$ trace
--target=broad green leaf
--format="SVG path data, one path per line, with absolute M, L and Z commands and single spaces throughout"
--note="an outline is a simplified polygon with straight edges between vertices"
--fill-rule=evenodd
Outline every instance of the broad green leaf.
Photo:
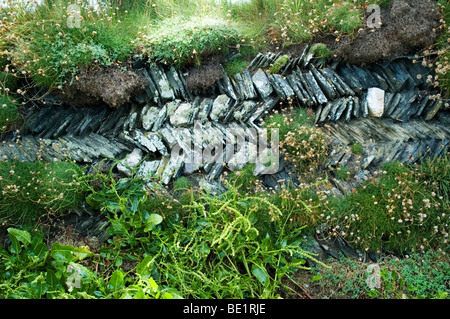
M 121 297 L 121 299 L 145 299 L 145 293 L 142 288 L 136 285 L 132 285 L 134 286 L 129 286 Z
M 142 214 L 142 220 L 145 224 L 147 222 L 150 216 L 150 214 L 146 211 L 142 211 L 141 216 Z
M 147 279 L 150 278 L 153 266 L 154 259 L 155 258 L 151 256 L 147 256 L 137 265 L 136 270 L 136 274 L 140 275 L 143 279 Z
M 59 277 L 52 269 L 48 269 L 47 272 L 46 277 L 46 281 L 49 287 L 56 288 L 56 286 L 60 284 L 61 275 L 62 274 L 58 272 Z
M 294 265 L 302 265 L 306 263 L 306 260 L 304 259 L 292 259 L 291 264 Z
M 126 223 L 122 223 L 122 222 L 115 219 L 111 219 L 110 222 L 112 227 L 111 227 L 114 231 L 115 234 L 126 236 L 128 235 L 128 231 Z
M 54 259 L 59 261 L 70 262 L 79 261 L 92 256 L 95 255 L 87 249 L 82 247 L 78 248 L 68 245 L 61 245 L 56 242 L 52 246 L 51 255 Z
M 122 288 L 124 284 L 124 275 L 122 271 L 118 270 L 116 270 L 112 275 L 108 284 L 108 289 L 112 291 L 116 291 Z
M 150 214 L 149 218 L 147 222 L 149 223 L 149 222 L 155 225 L 155 226 L 159 224 L 163 221 L 163 217 L 161 215 L 157 214 Z
M 89 194 L 86 198 L 86 203 L 90 206 L 95 209 L 99 209 L 101 205 L 106 199 L 105 197 L 96 193 L 91 193 L 93 194 Z
M 268 282 L 268 276 L 264 270 L 263 270 L 258 266 L 254 264 L 252 268 L 252 272 L 253 274 L 264 287 L 265 287 Z
M 119 256 L 119 258 L 118 256 L 114 264 L 116 267 L 120 267 L 122 265 L 123 261 L 122 257 Z
M 45 243 L 40 242 L 32 246 L 32 254 L 36 257 L 38 261 L 44 261 L 48 253 L 47 245 L 43 244 Z
M 44 261 L 48 253 L 48 250 L 47 245 L 42 242 L 42 236 L 34 236 L 30 247 L 29 246 L 30 255 L 35 256 L 36 256 L 39 261 Z
M 132 182 L 132 179 L 126 178 L 122 178 L 124 179 L 120 179 L 117 184 L 116 187 L 117 190 L 122 190 L 126 188 L 130 185 L 130 182 Z
M 156 293 L 158 290 L 158 286 L 156 282 L 155 282 L 153 278 L 150 277 L 148 280 L 152 293 Z
M 131 208 L 132 213 L 136 213 L 138 209 L 139 201 L 139 199 L 138 198 L 134 198 L 132 203 Z
M 47 292 L 48 286 L 46 282 L 46 279 L 43 273 L 40 273 L 31 283 L 31 287 L 33 290 L 35 295 L 39 298 Z
M 201 226 L 208 226 L 210 223 L 211 222 L 207 219 L 201 219 L 197 221 L 197 224 Z
M 165 292 L 164 292 L 161 298 L 162 299 L 175 299 L 175 298 L 172 294 Z M 181 299 L 180 297 L 179 299 Z
M 150 215 L 146 223 L 147 224 L 144 230 L 146 232 L 150 231 L 152 229 L 163 221 L 163 217 L 161 215 L 157 214 L 150 214 Z
M 22 250 L 21 245 L 20 243 L 24 244 L 25 248 L 26 247 L 31 243 L 31 234 L 26 231 L 21 230 L 13 228 L 8 228 L 9 237 L 11 241 L 11 252 L 16 254 L 21 252 L 20 251 Z
M 311 282 L 314 282 L 319 280 L 323 278 L 321 275 L 316 275 L 311 278 Z
M 249 203 L 246 201 L 238 201 L 237 204 L 246 208 L 250 207 L 249 206 Z
M 118 212 L 123 210 L 123 207 L 118 203 L 114 201 L 107 201 L 105 207 L 109 212 L 114 212 L 112 213 Z

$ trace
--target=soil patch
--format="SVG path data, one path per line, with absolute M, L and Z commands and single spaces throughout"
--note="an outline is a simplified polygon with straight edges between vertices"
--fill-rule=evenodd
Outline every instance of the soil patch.
M 223 59 L 221 56 L 216 55 L 205 58 L 202 62 L 202 65 L 197 67 L 190 68 L 187 72 L 186 80 L 186 84 L 189 89 L 194 92 L 207 92 L 215 83 L 217 81 L 223 78 L 224 74 L 222 65 Z
M 90 105 L 101 105 L 106 104 L 112 108 L 117 108 L 130 101 L 131 98 L 144 92 L 145 88 L 148 84 L 147 80 L 143 77 L 131 71 L 122 69 L 115 66 L 111 66 L 105 67 L 101 66 L 93 66 L 86 68 L 82 68 L 77 74 L 72 84 L 68 84 L 63 87 L 61 91 L 55 92 L 62 99 L 67 103 L 75 107 Z
M 378 62 L 387 60 L 413 52 L 417 52 L 434 45 L 439 35 L 442 16 L 435 0 L 394 0 L 385 8 L 381 9 L 381 27 L 372 29 L 366 26 L 351 35 L 340 37 L 333 34 L 317 34 L 310 44 L 323 43 L 334 52 L 336 60 L 358 65 Z M 300 56 L 306 44 L 302 43 L 283 46 L 279 38 L 275 38 L 263 52 L 282 53 L 292 56 Z M 368 12 L 364 20 L 365 22 L 372 13 Z
M 419 50 L 432 46 L 439 35 L 439 29 L 441 17 L 440 11 L 435 1 L 431 0 L 394 0 L 391 4 L 381 11 L 381 28 L 369 29 L 371 28 L 365 28 L 361 30 L 353 37 L 344 38 L 339 41 L 335 41 L 334 45 L 330 43 L 330 48 L 334 51 L 338 58 L 353 64 L 373 63 L 382 60 L 388 60 L 400 55 Z

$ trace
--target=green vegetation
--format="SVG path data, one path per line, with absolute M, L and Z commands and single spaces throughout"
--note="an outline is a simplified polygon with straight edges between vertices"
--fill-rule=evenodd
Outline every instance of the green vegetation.
M 102 298 L 171 299 L 176 297 L 165 291 L 161 290 L 151 277 L 148 265 L 150 260 L 146 257 L 131 271 L 127 272 L 116 268 L 111 274 L 107 268 L 104 273 L 100 273 L 83 265 L 88 260 L 101 265 L 102 260 L 87 248 L 54 243 L 49 251 L 41 235 L 14 228 L 8 228 L 8 232 L 11 243 L 8 250 L 0 249 L 0 293 L 2 298 L 11 299 L 87 299 Z
M 331 229 L 331 235 L 338 235 L 355 244 L 362 249 L 374 251 L 380 250 L 398 253 L 405 253 L 413 251 L 424 251 L 441 247 L 448 251 L 448 213 L 449 208 L 448 189 L 450 179 L 448 161 L 448 156 L 441 158 L 429 159 L 420 166 L 407 166 L 396 162 L 385 165 L 379 179 L 369 182 L 355 192 L 343 198 L 330 198 L 322 197 L 322 204 L 318 213 Z
M 276 74 L 280 72 L 283 67 L 287 64 L 289 60 L 289 56 L 286 55 L 282 55 L 284 56 L 279 57 L 269 69 L 269 72 L 272 74 Z
M 293 131 L 288 132 L 285 139 L 281 141 L 280 146 L 283 153 L 288 161 L 294 163 L 297 173 L 306 177 L 310 172 L 314 174 L 327 158 L 328 152 L 328 144 L 326 139 L 326 135 L 319 128 L 303 126 Z
M 282 109 L 281 111 L 276 111 L 272 114 L 265 118 L 264 127 L 268 129 L 268 136 L 270 140 L 270 129 L 278 129 L 280 141 L 284 140 L 289 132 L 297 129 L 303 126 L 311 126 L 314 121 L 314 115 L 302 108 L 294 107 L 290 106 L 290 107 Z
M 312 55 L 313 53 L 315 58 L 325 60 L 329 58 L 332 54 L 333 53 L 325 44 L 321 43 L 317 43 L 312 46 L 310 50 L 310 52 Z
M 226 63 L 224 67 L 225 71 L 226 72 L 228 76 L 232 76 L 236 74 L 240 73 L 245 70 L 245 69 L 248 65 L 248 63 L 244 60 L 241 58 L 236 58 Z
M 335 173 L 337 178 L 345 181 L 349 179 L 350 177 L 350 172 L 348 168 L 344 166 L 340 166 L 336 168 Z
M 221 194 L 209 195 L 195 188 L 188 178 L 182 177 L 174 181 L 172 194 L 155 182 L 153 189 L 139 177 L 117 179 L 113 170 L 88 174 L 73 162 L 27 163 L 18 160 L 0 163 L 0 238 L 5 244 L 0 247 L 0 295 L 4 298 L 102 298 L 277 298 L 298 273 L 306 272 L 314 277 L 309 283 L 325 291 L 320 297 L 409 298 L 448 298 L 448 221 L 450 180 L 448 156 L 424 160 L 417 165 L 387 164 L 377 176 L 343 198 L 330 198 L 318 186 L 327 183 L 321 169 L 328 152 L 325 134 L 314 125 L 313 111 L 295 107 L 291 100 L 288 107 L 266 118 L 265 128 L 279 128 L 282 151 L 286 160 L 293 163 L 301 178 L 301 186 L 286 185 L 277 191 L 262 191 L 252 163 L 230 174 Z M 0 7 L 0 134 L 12 129 L 20 119 L 20 102 L 12 94 L 22 97 L 18 82 L 50 89 L 70 84 L 82 67 L 117 65 L 125 69 L 132 55 L 147 55 L 151 61 L 173 64 L 181 68 L 198 65 L 209 57 L 230 51 L 242 54 L 223 66 L 229 75 L 241 72 L 256 51 L 269 45 L 283 46 L 310 41 L 317 35 L 352 35 L 362 26 L 365 6 L 372 3 L 386 6 L 391 0 L 319 1 L 255 0 L 248 3 L 236 4 L 194 0 L 106 1 L 96 10 L 82 1 L 80 28 L 67 25 L 67 1 L 48 0 L 32 9 L 18 2 L 8 8 Z M 315 255 L 301 248 L 306 234 L 313 234 L 320 225 L 332 236 L 339 236 L 362 251 L 382 251 L 402 255 L 402 260 L 393 259 L 380 262 L 382 286 L 376 289 L 367 288 L 367 266 L 342 258 L 339 263 L 320 263 L 311 270 L 305 267 L 306 260 L 314 260 Z M 100 212 L 109 223 L 109 239 L 98 249 L 49 241 L 48 218 L 67 213 L 85 203 L 92 209 Z M 437 78 L 428 80 L 448 88 L 448 31 L 438 42 Z M 333 53 L 322 43 L 312 48 L 316 58 L 325 59 Z M 270 73 L 278 73 L 286 63 L 286 56 L 282 56 L 271 69 Z M 349 179 L 348 168 L 340 167 L 334 173 L 339 179 Z M 358 143 L 351 146 L 352 154 L 361 155 L 364 148 Z M 439 1 L 443 8 L 448 25 L 448 2 Z
M 351 150 L 353 154 L 357 155 L 361 155 L 363 151 L 363 147 L 361 143 L 358 142 L 356 143 L 351 146 Z
M 439 0 L 438 3 L 441 7 L 445 22 L 442 26 L 443 31 L 437 42 L 436 50 L 438 55 L 434 63 L 436 74 L 433 79 L 432 75 L 426 80 L 430 82 L 435 86 L 440 86 L 442 90 L 442 94 L 446 96 L 446 97 L 450 96 L 450 66 L 449 62 L 450 56 L 450 31 L 448 27 L 450 26 L 450 3 L 447 1 Z M 422 63 L 428 64 L 426 58 Z
M 402 259 L 389 257 L 377 263 L 377 273 L 370 271 L 368 263 L 359 263 L 353 260 L 343 258 L 339 261 L 330 262 L 331 268 L 324 268 L 319 265 L 312 268 L 315 280 L 309 284 L 328 298 L 341 298 L 345 296 L 352 298 L 365 299 L 373 298 L 382 299 L 448 299 L 448 279 L 450 275 L 449 259 L 446 253 L 429 251 L 423 254 L 413 254 Z M 379 286 L 369 287 L 366 283 L 376 276 Z
M 328 153 L 328 145 L 324 134 L 321 129 L 313 126 L 314 121 L 314 117 L 309 111 L 302 108 L 294 108 L 292 104 L 289 107 L 280 111 L 276 111 L 265 120 L 264 126 L 268 129 L 270 134 L 270 129 L 275 128 L 279 130 L 280 148 L 286 159 L 295 165 L 296 170 L 301 176 L 310 181 L 314 180 L 317 176 L 317 168 L 322 165 Z
M 247 163 L 241 170 L 230 173 L 229 179 L 236 185 L 238 185 L 238 191 L 245 193 L 252 193 L 256 191 L 258 178 L 254 176 L 253 172 L 254 172 L 256 165 L 252 163 Z
M 148 55 L 151 60 L 157 61 L 178 66 L 189 64 L 200 65 L 201 57 L 224 52 L 231 46 L 236 46 L 239 40 L 237 31 L 230 27 L 225 20 L 205 18 L 193 18 L 186 20 L 177 17 L 170 19 L 166 19 L 163 24 L 154 27 L 141 32 L 143 52 Z
M 77 179 L 82 173 L 79 167 L 75 164 L 71 162 L 56 162 L 52 163 L 38 162 L 24 162 L 16 160 L 11 162 L 0 162 L 0 189 L 2 193 L 0 200 L 0 221 L 9 225 L 24 224 L 34 224 L 38 218 L 46 215 L 66 212 L 78 206 L 83 198 Z
M 192 185 L 188 178 L 184 177 L 180 177 L 174 181 L 174 190 L 177 191 L 184 191 L 189 190 L 192 186 Z
M 16 103 L 15 103 L 9 99 L 7 95 L 0 95 L 0 133 L 7 131 L 15 123 L 20 120 L 21 117 L 18 111 L 18 107 L 17 107 Z
M 241 195 L 233 185 L 228 184 L 228 190 L 220 196 L 212 197 L 206 194 L 191 197 L 190 203 L 182 206 L 171 198 L 143 188 L 144 182 L 134 179 L 115 181 L 111 171 L 107 174 L 97 174 L 85 177 L 84 184 L 90 192 L 87 199 L 91 206 L 99 208 L 110 219 L 111 227 L 108 231 L 112 235 L 107 250 L 115 256 L 114 264 L 119 265 L 125 260 L 147 260 L 151 274 L 160 287 L 168 291 L 176 291 L 177 295 L 188 298 L 275 298 L 281 286 L 281 280 L 285 275 L 302 268 L 306 258 L 314 259 L 313 255 L 299 247 L 301 228 L 295 223 L 287 223 L 290 217 L 290 212 L 282 212 L 263 195 Z M 100 182 L 100 190 L 95 190 L 91 185 L 92 179 Z
M 73 81 L 74 76 L 80 67 L 86 67 L 93 64 L 108 65 L 122 61 L 130 56 L 134 49 L 131 42 L 134 28 L 131 20 L 127 20 L 126 15 L 120 20 L 116 9 L 101 6 L 97 11 L 86 4 L 80 7 L 81 11 L 77 13 L 68 9 L 63 1 L 52 1 L 51 5 L 35 5 L 35 10 L 27 9 L 26 5 L 17 3 L 10 7 L 0 9 L 0 16 L 2 20 L 0 27 L 0 33 L 3 40 L 1 46 L 4 50 L 1 54 L 2 66 L 19 78 L 32 78 L 36 85 L 46 88 L 53 88 Z
M 74 198 L 64 205 L 58 200 L 66 200 L 66 194 L 84 193 L 88 206 L 101 211 L 110 223 L 108 240 L 97 252 L 91 251 L 86 247 L 66 245 L 56 242 L 47 250 L 42 234 L 44 230 L 27 232 L 19 228 L 7 227 L 11 245 L 0 251 L 1 294 L 8 298 L 277 298 L 282 289 L 286 289 L 305 271 L 305 260 L 314 260 L 315 256 L 302 248 L 305 234 L 312 234 L 318 226 L 326 224 L 331 235 L 339 235 L 357 248 L 388 251 L 411 258 L 380 264 L 382 285 L 380 289 L 368 289 L 366 265 L 342 258 L 339 263 L 329 262 L 314 267 L 310 275 L 315 279 L 310 284 L 324 290 L 321 296 L 338 297 L 343 295 L 355 298 L 439 298 L 449 298 L 445 282 L 448 278 L 448 238 L 448 190 L 449 184 L 448 157 L 425 160 L 419 165 L 409 167 L 396 163 L 386 165 L 380 177 L 363 185 L 357 192 L 340 199 L 327 198 L 315 188 L 321 181 L 309 186 L 303 184 L 295 189 L 287 185 L 276 192 L 266 192 L 259 188 L 257 179 L 251 175 L 255 166 L 249 165 L 231 175 L 224 193 L 214 196 L 195 190 L 187 178 L 181 177 L 174 182 L 174 188 L 182 194 L 179 200 L 157 186 L 149 189 L 146 182 L 138 177 L 117 179 L 112 171 L 73 175 L 78 169 L 71 163 L 50 163 L 31 169 L 28 164 L 20 162 L 0 166 L 15 171 L 2 173 L 2 189 L 7 192 L 6 200 L 16 204 L 33 195 L 25 180 L 15 178 L 25 185 L 10 190 L 9 186 L 20 170 L 27 172 L 42 183 L 41 195 L 48 188 L 45 198 L 54 200 L 42 202 L 36 213 L 30 210 L 32 200 L 24 201 L 20 209 L 32 213 L 31 218 L 46 218 L 43 214 L 66 210 L 78 201 Z M 74 270 L 81 281 L 80 287 L 72 283 Z M 58 187 L 64 191 L 64 196 L 56 198 Z M 60 182 L 65 175 L 65 183 Z
M 390 1 L 311 1 L 255 0 L 248 3 L 234 4 L 224 1 L 220 4 L 210 1 L 159 1 L 100 1 L 101 5 L 96 8 L 81 0 L 78 12 L 61 0 L 52 0 L 37 4 L 15 2 L 7 7 L 0 7 L 0 69 L 19 78 L 32 79 L 36 85 L 48 88 L 60 87 L 71 82 L 79 69 L 95 64 L 105 66 L 113 64 L 125 65 L 126 60 L 136 53 L 149 55 L 150 60 L 180 65 L 199 64 L 203 57 L 232 49 L 240 51 L 246 56 L 253 51 L 274 42 L 287 44 L 308 42 L 318 33 L 341 35 L 351 34 L 361 27 L 365 6 L 369 3 L 385 4 Z M 319 46 L 320 57 L 331 53 Z

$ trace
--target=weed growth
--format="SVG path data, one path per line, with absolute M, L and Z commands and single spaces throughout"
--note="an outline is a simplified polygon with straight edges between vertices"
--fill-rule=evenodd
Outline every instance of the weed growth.
M 435 87 L 440 86 L 442 90 L 442 95 L 448 98 L 450 90 L 450 67 L 449 63 L 450 53 L 450 5 L 448 1 L 443 1 L 441 0 L 437 2 L 441 7 L 443 18 L 441 26 L 442 31 L 441 35 L 437 41 L 437 45 L 436 49 L 437 57 L 434 61 L 434 64 L 432 59 L 425 57 L 422 61 L 423 64 L 428 65 L 435 69 L 436 75 L 433 77 L 431 74 L 427 79 L 427 81 L 433 84 Z M 425 54 L 429 53 L 429 51 L 426 51 Z
M 326 136 L 319 128 L 304 126 L 298 128 L 292 132 L 288 132 L 285 139 L 280 144 L 281 149 L 287 160 L 294 163 L 297 173 L 306 177 L 310 174 L 315 174 L 326 159 L 328 154 L 328 143 L 326 139 Z
M 325 44 L 321 43 L 317 43 L 312 46 L 310 50 L 310 53 L 314 55 L 315 58 L 321 60 L 325 60 L 329 58 L 332 54 L 333 53 Z
M 446 197 L 449 178 L 448 171 L 448 156 L 438 159 L 429 160 L 423 165 L 410 167 L 396 162 L 384 165 L 379 178 L 367 183 L 353 193 L 341 199 L 322 197 L 322 212 L 321 216 L 331 229 L 332 235 L 342 237 L 355 244 L 362 249 L 375 251 L 380 250 L 403 253 L 448 247 L 448 215 L 449 203 Z
M 247 66 L 247 62 L 244 60 L 240 58 L 237 58 L 225 64 L 224 69 L 228 76 L 232 76 L 241 72 L 244 71 Z
M 387 257 L 376 264 L 377 268 L 376 274 L 368 270 L 370 264 L 342 258 L 339 262 L 330 262 L 331 268 L 327 269 L 320 266 L 312 266 L 312 275 L 319 280 L 315 280 L 309 284 L 322 291 L 320 296 L 334 299 L 339 298 L 367 299 L 371 298 L 380 299 L 448 299 L 448 283 L 449 270 L 447 253 L 429 251 L 423 254 L 414 254 L 405 258 Z M 369 286 L 370 276 L 377 276 L 378 286 L 373 287 Z
M 92 206 L 98 207 L 107 215 L 112 225 L 109 231 L 113 237 L 110 241 L 110 248 L 118 258 L 128 254 L 135 258 L 147 258 L 152 276 L 160 287 L 173 287 L 183 298 L 275 298 L 281 284 L 281 279 L 288 273 L 304 267 L 305 258 L 315 258 L 312 254 L 299 248 L 301 227 L 295 227 L 289 222 L 290 214 L 285 214 L 262 195 L 242 195 L 233 184 L 228 184 L 228 191 L 220 196 L 212 197 L 206 194 L 192 197 L 189 203 L 180 207 L 176 200 L 162 196 L 161 213 L 147 208 L 156 206 L 151 191 L 146 191 L 143 183 L 138 180 L 115 181 L 107 174 L 100 178 L 109 184 L 108 188 L 100 187 L 99 191 L 88 187 L 92 192 L 88 197 Z
M 270 115 L 264 119 L 264 127 L 268 128 L 268 133 L 270 133 L 270 129 L 274 128 L 279 130 L 279 137 L 281 141 L 285 140 L 288 133 L 303 126 L 310 126 L 314 122 L 313 115 L 303 108 L 299 108 L 295 107 L 291 104 L 287 108 L 283 108 L 281 111 L 275 110 L 273 114 Z M 270 140 L 270 134 L 269 137 Z
M 21 117 L 18 110 L 18 107 L 14 100 L 10 100 L 10 98 L 6 95 L 0 95 L 0 134 L 10 129 L 16 122 L 20 120 Z
M 145 52 L 151 60 L 173 65 L 180 66 L 189 64 L 200 65 L 202 57 L 224 52 L 231 46 L 237 46 L 239 39 L 238 32 L 229 26 L 225 21 L 217 19 L 197 18 L 193 17 L 187 20 L 176 17 L 170 19 L 166 19 L 163 24 L 154 27 L 149 29 L 144 27 L 144 30 L 140 32 L 140 44 Z
M 340 166 L 336 168 L 335 172 L 336 178 L 347 181 L 350 177 L 350 173 L 349 169 L 345 166 Z
M 175 298 L 169 293 L 161 289 L 150 276 L 148 265 L 148 258 L 144 258 L 135 268 L 128 272 L 116 267 L 107 269 L 112 272 L 98 273 L 97 269 L 91 269 L 85 265 L 87 261 L 97 265 L 102 261 L 85 247 L 77 247 L 66 245 L 61 245 L 55 242 L 49 250 L 41 235 L 14 228 L 9 228 L 8 233 L 12 244 L 7 248 L 0 247 L 0 294 L 7 299 L 95 299 L 99 298 L 106 299 L 130 298 L 141 299 Z
M 79 6 L 80 12 L 75 13 L 70 11 L 65 1 L 52 1 L 52 4 L 46 3 L 42 5 L 16 2 L 7 7 L 0 7 L 0 33 L 3 40 L 2 44 L 1 59 L 6 63 L 4 71 L 9 72 L 19 78 L 32 78 L 38 86 L 49 88 L 62 87 L 63 84 L 72 82 L 79 67 L 93 64 L 110 65 L 130 56 L 133 49 L 131 33 L 133 29 L 129 21 L 117 19 L 118 13 L 116 9 L 106 6 L 93 7 L 85 3 Z M 71 14 L 80 15 L 80 27 L 73 27 L 68 21 Z
M 2 193 L 0 200 L 0 220 L 7 224 L 14 225 L 26 223 L 35 223 L 38 217 L 48 214 L 62 213 L 78 206 L 83 198 L 77 179 L 82 173 L 79 166 L 71 162 L 56 162 L 52 163 L 38 162 L 22 162 L 17 160 L 13 161 L 1 162 L 0 169 L 0 189 Z
M 357 155 L 361 155 L 363 151 L 363 147 L 361 143 L 358 142 L 356 143 L 351 146 L 351 150 L 353 154 Z

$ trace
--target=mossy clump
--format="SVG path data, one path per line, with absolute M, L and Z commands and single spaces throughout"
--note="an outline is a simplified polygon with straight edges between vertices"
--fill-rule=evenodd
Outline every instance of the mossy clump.
M 361 155 L 363 151 L 363 147 L 361 143 L 358 142 L 356 143 L 351 146 L 351 150 L 353 154 L 357 155 Z
M 82 173 L 81 169 L 78 165 L 68 161 L 47 163 L 42 161 L 34 162 L 25 162 L 17 161 L 11 161 L 1 162 L 0 169 L 0 190 L 3 194 L 0 198 L 0 221 L 13 225 L 20 223 L 34 223 L 40 217 L 47 214 L 63 213 L 77 207 L 81 202 L 83 198 L 77 179 Z
M 332 50 L 329 49 L 326 44 L 320 43 L 316 43 L 311 47 L 310 52 L 310 53 L 315 55 L 313 56 L 317 59 L 327 59 L 333 54 Z
M 77 11 L 74 17 L 70 11 L 66 1 L 32 1 L 28 0 L 0 7 L 0 15 L 3 19 L 0 23 L 0 65 L 8 65 L 8 71 L 16 77 L 31 79 L 38 86 L 48 89 L 60 88 L 74 79 L 79 68 L 89 66 L 93 64 L 107 66 L 124 61 L 134 50 L 134 46 L 131 42 L 135 36 L 136 30 L 135 26 L 123 15 L 118 19 L 119 13 L 115 7 L 99 6 L 96 11 L 85 2 L 77 4 Z
M 174 18 L 165 20 L 157 26 L 145 32 L 141 38 L 141 46 L 151 61 L 155 61 L 176 66 L 194 65 L 199 66 L 205 57 L 220 53 L 225 53 L 230 46 L 239 44 L 239 33 L 225 21 L 220 19 L 198 18 L 185 19 Z
M 283 55 L 277 59 L 269 69 L 269 73 L 274 74 L 275 74 L 279 73 L 282 69 L 289 61 L 289 56 L 285 55 Z
M 175 178 L 174 184 L 173 186 L 175 191 L 185 191 L 189 190 L 192 186 L 192 184 L 190 180 L 186 177 L 180 177 L 176 179 Z
M 224 69 L 228 76 L 232 76 L 236 74 L 240 73 L 246 69 L 247 65 L 248 65 L 246 61 L 240 58 L 235 58 L 237 59 L 234 59 L 225 64 Z
M 244 194 L 249 193 L 253 193 L 257 189 L 257 185 L 258 177 L 254 176 L 254 171 L 257 166 L 253 163 L 248 163 L 241 169 L 230 173 L 229 179 L 235 186 L 237 190 Z
M 351 174 L 349 170 L 346 166 L 340 166 L 336 168 L 335 173 L 336 178 L 346 181 L 349 180 Z

